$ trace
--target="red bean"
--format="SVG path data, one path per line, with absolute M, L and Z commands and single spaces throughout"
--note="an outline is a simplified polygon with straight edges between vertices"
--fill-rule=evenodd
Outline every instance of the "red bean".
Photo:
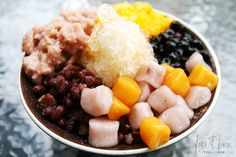
M 69 87 L 69 83 L 66 81 L 64 82 L 59 86 L 57 88 L 60 94 L 62 94 L 66 93 Z
M 64 106 L 60 105 L 61 106 L 58 106 L 54 109 L 51 111 L 51 116 L 52 120 L 56 121 L 62 118 L 62 117 L 65 112 L 65 110 Z
M 78 77 L 82 83 L 84 80 L 85 74 L 81 71 L 79 72 L 78 73 Z
M 85 76 L 85 82 L 89 88 L 90 87 L 91 87 L 95 85 L 95 81 L 96 81 L 94 77 L 92 76 Z
M 96 78 L 95 81 L 95 86 L 103 85 L 102 84 L 102 80 L 100 78 Z
M 56 88 L 60 94 L 62 94 L 66 92 L 69 86 L 68 80 L 67 82 L 64 77 L 65 76 L 59 75 L 55 78 L 53 78 L 51 82 L 52 86 Z
M 71 87 L 70 92 L 71 94 L 73 99 L 75 100 L 79 100 L 80 99 L 81 91 L 79 86 L 78 85 L 74 85 L 76 86 Z
M 64 74 L 63 74 L 66 80 L 71 80 L 76 77 L 76 71 L 71 70 L 69 71 L 65 71 Z
M 53 95 L 52 95 L 48 93 L 43 95 L 38 99 L 39 103 L 49 105 L 55 105 L 56 104 L 56 100 Z
M 33 87 L 33 91 L 36 95 L 40 95 L 45 94 L 43 93 L 47 90 L 46 89 L 43 85 L 37 85 Z
M 76 66 L 72 65 L 68 65 L 64 68 L 63 69 L 60 73 L 64 76 L 66 80 L 71 80 L 75 78 L 77 78 L 77 74 L 81 69 L 81 67 Z
M 50 115 L 52 111 L 53 107 L 49 107 L 51 106 L 47 107 L 46 108 L 42 110 L 42 115 L 46 117 L 50 116 Z
M 67 96 L 63 98 L 62 103 L 63 101 L 63 106 L 64 104 L 67 108 L 72 109 L 74 107 L 74 103 L 69 93 Z
M 56 87 L 60 86 L 62 84 L 66 81 L 64 77 L 65 76 L 59 75 L 57 77 L 52 79 L 52 85 Z

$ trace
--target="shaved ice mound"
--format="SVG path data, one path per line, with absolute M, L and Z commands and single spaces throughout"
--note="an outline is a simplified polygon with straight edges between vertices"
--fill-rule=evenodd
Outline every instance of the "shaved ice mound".
M 98 77 L 101 77 L 103 82 L 108 86 L 112 86 L 119 76 L 127 75 L 134 78 L 141 64 L 146 61 L 155 60 L 152 48 L 145 35 L 141 30 L 138 25 L 119 16 L 116 12 L 111 6 L 107 5 L 103 5 L 98 12 L 98 20 L 100 24 L 96 27 L 91 36 L 88 42 L 89 52 L 88 51 L 90 57 L 82 57 L 82 61 L 87 68 L 95 72 Z

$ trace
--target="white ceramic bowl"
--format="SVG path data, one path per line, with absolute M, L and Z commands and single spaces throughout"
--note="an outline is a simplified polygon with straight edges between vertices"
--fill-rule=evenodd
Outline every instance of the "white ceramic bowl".
M 24 95 L 22 91 L 21 76 L 21 71 L 19 77 L 19 86 L 20 96 L 26 111 L 30 117 L 38 126 L 40 128 L 46 133 L 50 136 L 59 141 L 74 148 L 85 151 L 99 154 L 114 155 L 124 155 L 137 154 L 149 152 L 151 151 L 147 148 L 142 148 L 126 150 L 117 150 L 97 148 L 92 147 L 79 144 L 64 138 L 55 133 L 49 129 L 43 124 L 38 120 L 29 107 L 26 102 L 25 99 Z M 221 77 L 220 66 L 218 60 L 214 51 L 205 38 L 197 31 L 191 26 L 182 20 L 170 14 L 160 11 L 161 12 L 167 16 L 172 18 L 179 22 L 193 32 L 205 45 L 209 52 L 213 66 L 217 75 L 219 79 L 217 87 L 215 90 L 214 96 L 207 110 L 204 114 L 195 124 L 185 131 L 176 137 L 170 140 L 166 143 L 158 148 L 156 150 L 166 147 L 179 141 L 188 135 L 196 129 L 206 118 L 212 110 L 213 109 L 215 105 L 220 92 L 221 84 Z M 20 72 L 22 68 L 21 66 L 20 70 Z

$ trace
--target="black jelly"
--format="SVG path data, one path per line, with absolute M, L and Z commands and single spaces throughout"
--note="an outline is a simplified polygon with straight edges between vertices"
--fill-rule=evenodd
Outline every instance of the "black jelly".
M 170 29 L 168 29 L 164 32 L 159 35 L 152 38 L 151 42 L 154 52 L 155 56 L 160 64 L 165 63 L 167 63 L 174 67 L 178 67 L 183 69 L 187 72 L 186 67 L 185 69 L 185 64 L 188 58 L 195 52 L 199 52 L 203 57 L 205 61 L 209 64 L 210 62 L 209 56 L 206 51 L 204 44 L 189 30 L 185 27 L 179 22 L 175 21 L 173 21 L 170 26 Z

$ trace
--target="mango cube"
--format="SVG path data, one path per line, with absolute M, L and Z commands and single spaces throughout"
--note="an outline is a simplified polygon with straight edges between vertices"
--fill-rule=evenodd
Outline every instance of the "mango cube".
M 149 29 L 148 31 L 148 28 L 150 24 L 148 24 L 152 21 L 151 20 L 146 12 L 143 12 L 139 13 L 135 21 L 144 31 L 144 32 L 148 33 Z
M 166 75 L 167 75 L 174 70 L 174 67 L 173 67 L 166 63 L 163 63 L 160 65 L 166 68 Z
M 165 17 L 164 15 L 154 10 L 152 10 L 149 14 L 149 16 L 153 19 L 161 21 L 160 20 L 162 21 Z
M 114 85 L 112 90 L 114 95 L 126 105 L 131 108 L 138 100 L 141 94 L 141 89 L 135 80 L 128 76 L 123 76 L 119 77 Z
M 173 19 L 169 18 L 164 18 L 162 23 L 162 27 L 160 28 L 162 28 L 161 32 L 163 32 L 169 28 L 171 23 L 172 23 Z
M 164 79 L 164 83 L 163 84 L 169 87 L 172 91 L 178 95 L 182 95 L 180 96 L 185 97 L 190 89 L 190 83 L 188 78 L 186 74 L 183 69 L 179 68 L 176 68 L 166 75 Z
M 153 36 L 161 33 L 163 29 L 160 27 L 160 24 L 158 20 L 154 20 L 153 19 L 149 20 L 151 21 L 148 26 L 148 30 L 151 36 L 152 34 Z
M 189 78 L 191 85 L 197 85 L 207 87 L 212 91 L 213 90 L 216 88 L 218 82 L 218 78 L 217 75 L 212 72 L 203 65 L 201 64 L 200 64 L 196 66 L 192 71 L 189 76 Z
M 162 144 L 166 143 L 170 138 L 170 135 L 171 131 L 169 127 L 165 124 L 160 121 L 161 120 L 155 117 L 147 117 L 143 119 L 140 126 L 140 135 L 142 140 L 150 149 L 154 149 L 161 145 Z
M 134 12 L 135 10 L 131 4 L 127 2 L 123 2 L 125 3 L 118 3 L 113 5 L 113 7 L 118 11 L 116 12 L 122 16 L 125 16 L 130 15 L 126 13 L 130 12 Z
M 125 115 L 129 113 L 130 112 L 130 108 L 128 107 L 118 99 L 114 96 L 113 99 L 113 103 L 110 110 L 108 114 L 108 118 L 111 120 L 116 120 L 120 119 L 120 117 Z
M 171 23 L 173 20 L 170 18 L 166 17 L 160 12 L 155 11 L 149 3 L 145 2 L 136 2 L 132 4 L 127 2 L 122 2 L 124 3 L 118 3 L 113 5 L 119 15 L 124 17 L 125 18 L 138 24 L 146 34 L 151 35 L 158 35 L 162 32 L 169 28 Z
M 134 4 L 133 2 L 133 7 L 138 11 L 144 11 L 148 13 L 152 10 L 152 7 L 149 3 L 145 2 L 135 2 Z

